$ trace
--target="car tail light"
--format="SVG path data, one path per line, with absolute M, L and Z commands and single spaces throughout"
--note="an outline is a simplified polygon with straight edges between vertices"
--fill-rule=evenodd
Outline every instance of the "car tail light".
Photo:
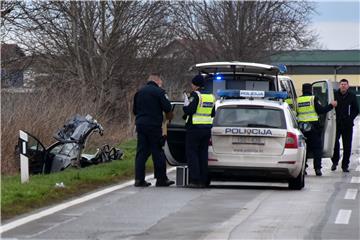
M 297 135 L 291 132 L 287 132 L 287 135 L 285 144 L 285 148 L 298 148 L 298 142 Z
M 212 146 L 212 139 L 210 137 L 208 144 L 210 146 Z

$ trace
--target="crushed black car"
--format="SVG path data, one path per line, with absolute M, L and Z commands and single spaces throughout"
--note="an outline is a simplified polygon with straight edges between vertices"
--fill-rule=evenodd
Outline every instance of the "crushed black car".
M 24 131 L 20 131 L 20 135 L 25 133 L 27 141 L 26 141 L 20 136 L 17 148 L 20 152 L 20 147 L 23 148 L 24 155 L 29 158 L 29 174 L 47 174 L 62 171 L 70 167 L 76 167 L 81 168 L 96 164 L 108 162 L 121 159 L 124 153 L 121 149 L 111 147 L 107 144 L 97 149 L 96 154 L 90 154 L 82 153 L 91 135 L 97 133 L 102 136 L 104 129 L 91 115 L 81 116 L 77 114 L 66 122 L 63 127 L 56 132 L 54 138 L 57 140 L 47 148 L 35 137 Z

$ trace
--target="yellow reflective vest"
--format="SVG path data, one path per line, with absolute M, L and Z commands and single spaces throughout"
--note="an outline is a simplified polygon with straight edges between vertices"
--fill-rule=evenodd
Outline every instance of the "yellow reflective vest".
M 298 121 L 301 122 L 311 122 L 318 121 L 319 117 L 317 113 L 316 112 L 314 102 L 315 96 L 302 96 L 297 98 L 297 102 L 298 106 L 297 110 L 298 116 Z
M 192 119 L 192 125 L 208 124 L 212 124 L 213 120 L 211 116 L 212 110 L 215 102 L 215 98 L 213 94 L 200 94 L 198 93 L 199 98 L 199 102 L 195 114 L 193 114 Z
M 291 107 L 290 108 L 294 110 L 294 106 L 293 103 L 292 98 L 288 98 L 284 100 L 286 101 L 284 102 L 289 103 L 287 104 Z

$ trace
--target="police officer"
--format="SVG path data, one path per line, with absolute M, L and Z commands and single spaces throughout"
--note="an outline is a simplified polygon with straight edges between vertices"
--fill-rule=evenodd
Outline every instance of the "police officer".
M 313 165 L 317 176 L 322 176 L 321 168 L 322 148 L 321 135 L 322 131 L 322 127 L 319 122 L 319 114 L 324 114 L 336 107 L 337 103 L 336 101 L 332 101 L 330 105 L 324 106 L 321 105 L 317 97 L 312 95 L 312 85 L 307 83 L 302 85 L 302 89 L 303 95 L 297 98 L 297 102 L 298 106 L 297 110 L 298 116 L 299 126 L 304 125 L 305 122 L 309 127 L 302 130 L 305 137 L 306 137 L 307 149 L 307 153 L 312 152 L 313 154 Z
M 355 95 L 348 91 L 349 85 L 347 79 L 341 79 L 340 82 L 339 89 L 335 93 L 335 98 L 338 103 L 337 107 L 335 108 L 336 112 L 336 138 L 334 152 L 332 160 L 333 164 L 331 168 L 332 172 L 336 170 L 339 160 L 340 153 L 339 143 L 339 139 L 342 135 L 343 147 L 343 151 L 342 168 L 343 172 L 349 172 L 348 166 L 349 168 L 351 150 L 352 140 L 353 127 L 354 123 L 353 122 L 356 117 L 359 113 L 359 110 Z
M 185 99 L 183 110 L 186 118 L 186 141 L 185 145 L 186 149 L 186 155 L 189 171 L 189 183 L 188 187 L 197 188 L 201 188 L 206 186 L 208 181 L 208 146 L 211 135 L 212 119 L 214 115 L 214 106 L 215 98 L 213 94 L 205 93 L 203 89 L 204 85 L 204 80 L 203 76 L 199 74 L 193 78 L 191 86 L 193 91 L 191 93 L 189 99 Z
M 135 121 L 137 133 L 137 149 L 135 163 L 135 187 L 147 187 L 152 184 L 146 181 L 145 180 L 145 163 L 151 153 L 154 166 L 154 175 L 157 180 L 156 182 L 156 186 L 169 186 L 175 183 L 169 180 L 166 174 L 166 160 L 162 149 L 163 141 L 162 132 L 163 112 L 170 114 L 172 108 L 165 91 L 161 88 L 163 83 L 162 79 L 158 73 L 153 73 L 149 76 L 147 84 L 136 93 L 134 97 L 133 112 L 136 117 Z

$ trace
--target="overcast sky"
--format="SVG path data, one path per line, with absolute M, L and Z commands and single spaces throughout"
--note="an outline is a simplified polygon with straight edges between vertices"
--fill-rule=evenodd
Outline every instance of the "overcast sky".
M 329 50 L 338 49 L 360 49 L 360 0 L 346 0 L 342 1 L 320 0 L 315 1 L 318 14 L 313 16 L 313 25 L 314 29 L 319 35 L 319 41 L 323 49 L 331 49 Z

